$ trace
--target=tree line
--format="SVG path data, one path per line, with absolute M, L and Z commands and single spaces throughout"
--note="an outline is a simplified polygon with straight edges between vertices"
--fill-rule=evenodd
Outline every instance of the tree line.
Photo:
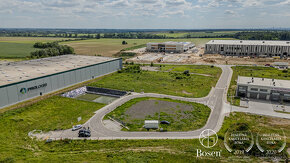
M 234 38 L 242 40 L 290 40 L 290 31 L 262 31 L 258 32 L 239 32 L 233 35 L 233 39 Z
M 31 58 L 42 58 L 56 56 L 64 55 L 69 54 L 74 54 L 74 49 L 72 47 L 65 45 L 59 45 L 58 42 L 52 42 L 46 43 L 38 42 L 33 45 L 35 46 L 33 47 L 38 48 L 42 50 L 36 50 L 38 51 L 31 52 Z

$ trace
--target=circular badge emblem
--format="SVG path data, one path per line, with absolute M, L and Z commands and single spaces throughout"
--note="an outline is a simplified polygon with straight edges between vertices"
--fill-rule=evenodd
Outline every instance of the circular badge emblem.
M 202 131 L 199 137 L 199 140 L 202 146 L 204 146 L 206 148 L 211 148 L 215 146 L 217 144 L 218 140 L 218 136 L 215 131 L 214 131 L 210 129 L 205 129 L 207 130 Z

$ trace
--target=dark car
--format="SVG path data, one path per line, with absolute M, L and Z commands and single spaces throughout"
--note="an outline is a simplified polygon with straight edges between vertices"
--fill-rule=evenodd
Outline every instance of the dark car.
M 91 131 L 88 129 L 84 129 L 86 128 L 82 129 L 81 129 L 78 134 L 79 137 L 90 137 L 91 135 Z
M 160 124 L 165 124 L 169 125 L 171 123 L 167 121 L 160 121 Z

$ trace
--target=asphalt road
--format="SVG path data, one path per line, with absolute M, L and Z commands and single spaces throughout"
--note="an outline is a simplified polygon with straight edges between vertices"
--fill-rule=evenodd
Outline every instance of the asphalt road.
M 226 101 L 226 95 L 227 91 L 232 75 L 232 70 L 229 66 L 221 65 L 222 70 L 222 74 L 216 86 L 210 93 L 207 97 L 201 98 L 188 98 L 166 95 L 156 94 L 150 93 L 138 94 L 134 94 L 120 98 L 112 103 L 97 111 L 96 111 L 94 116 L 84 124 L 85 127 L 89 127 L 92 135 L 89 139 L 98 139 L 102 140 L 107 139 L 189 139 L 198 138 L 201 132 L 206 129 L 211 129 L 218 132 L 222 125 L 226 111 L 227 106 Z M 153 97 L 168 98 L 186 101 L 201 103 L 206 105 L 210 107 L 212 111 L 208 120 L 206 124 L 203 128 L 197 130 L 185 132 L 131 132 L 117 131 L 113 131 L 105 127 L 102 121 L 105 115 L 112 111 L 117 107 L 134 98 L 138 98 L 139 97 Z M 48 137 L 52 139 L 62 139 L 66 138 L 71 139 L 79 139 L 77 130 L 74 132 L 70 130 L 65 130 L 63 131 L 56 131 L 50 132 L 44 137 Z

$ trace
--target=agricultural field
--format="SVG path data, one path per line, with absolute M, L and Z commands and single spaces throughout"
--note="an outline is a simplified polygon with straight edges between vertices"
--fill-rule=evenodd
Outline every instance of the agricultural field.
M 30 54 L 31 52 L 36 50 L 37 49 L 33 48 L 34 43 L 39 42 L 49 42 L 61 40 L 66 39 L 64 38 L 49 38 L 29 37 L 0 37 L 0 58 L 11 59 L 24 58 L 30 56 Z
M 169 125 L 165 124 L 161 124 L 160 127 L 168 131 L 190 131 L 198 129 L 203 127 L 206 123 L 211 111 L 207 106 L 201 104 L 189 102 L 175 100 L 163 98 L 154 98 L 146 97 L 144 98 L 139 98 L 133 99 L 118 107 L 113 111 L 106 116 L 107 117 L 109 116 L 115 118 L 124 122 L 129 129 L 128 131 L 144 131 L 147 130 L 143 128 L 144 120 L 152 120 L 167 121 L 171 123 Z M 125 128 L 124 131 L 127 131 Z
M 239 106 L 240 104 L 240 99 L 238 98 L 232 98 L 231 100 L 231 96 L 234 96 L 236 91 L 237 86 L 237 82 L 238 76 L 257 77 L 262 78 L 279 79 L 286 80 L 290 80 L 290 71 L 285 71 L 270 67 L 260 67 L 242 66 L 234 66 L 232 67 L 233 71 L 233 74 L 230 86 L 228 92 L 228 100 L 230 103 L 232 99 L 232 104 Z
M 99 80 L 95 82 L 89 84 L 89 86 L 101 87 L 106 88 L 116 89 L 128 91 L 165 94 L 178 96 L 189 97 L 195 97 L 193 98 L 203 97 L 207 96 L 211 89 L 211 88 L 215 86 L 219 78 L 221 72 L 220 68 L 215 67 L 207 66 L 208 68 L 207 72 L 205 70 L 204 73 L 211 73 L 214 71 L 217 73 L 213 76 L 208 76 L 192 74 L 187 76 L 182 73 L 160 72 L 162 71 L 156 72 L 149 71 L 131 72 L 119 72 L 106 76 Z
M 144 47 L 145 44 L 149 42 L 159 42 L 172 41 L 193 42 L 198 46 L 202 46 L 209 41 L 213 39 L 222 39 L 220 38 L 195 38 L 191 39 L 95 39 L 76 41 L 68 42 L 64 42 L 61 44 L 65 44 L 70 46 L 74 48 L 76 54 L 85 55 L 94 55 L 109 56 L 113 56 L 119 52 L 123 49 L 128 50 L 132 50 L 131 46 L 132 47 Z M 122 45 L 122 41 L 125 41 L 129 44 L 123 45 Z
M 72 159 L 75 162 L 93 162 L 97 160 L 101 162 L 185 162 L 199 161 L 201 162 L 238 162 L 239 157 L 235 157 L 225 149 L 223 142 L 224 135 L 228 129 L 240 124 L 245 124 L 242 126 L 248 126 L 248 130 L 255 132 L 260 131 L 273 131 L 279 128 L 284 129 L 286 136 L 290 137 L 290 120 L 252 115 L 241 113 L 234 113 L 225 118 L 222 128 L 218 133 L 219 137 L 218 144 L 210 150 L 217 151 L 222 150 L 221 157 L 196 157 L 196 149 L 207 150 L 200 143 L 198 139 L 188 140 L 93 140 L 62 140 L 49 143 L 29 138 L 27 134 L 30 130 L 39 129 L 46 131 L 69 128 L 76 122 L 77 117 L 82 116 L 83 120 L 82 123 L 90 117 L 94 111 L 102 107 L 102 105 L 95 103 L 86 102 L 68 98 L 64 98 L 55 96 L 51 98 L 26 107 L 8 111 L 0 114 L 0 126 L 6 126 L 0 128 L 0 140 L 5 140 L 0 142 L 0 162 L 61 162 L 71 162 Z M 247 162 L 256 162 L 261 160 L 255 157 L 248 157 Z M 255 146 L 249 156 L 257 154 L 257 150 Z M 287 153 L 284 150 L 283 154 Z M 290 143 L 288 138 L 288 145 Z
M 157 35 L 164 35 L 168 37 L 178 38 L 183 37 L 187 37 L 185 36 L 190 35 L 190 37 L 218 37 L 223 35 L 227 35 L 234 34 L 239 32 L 241 31 L 216 31 L 212 32 L 177 32 L 171 33 L 167 32 L 157 33 Z

